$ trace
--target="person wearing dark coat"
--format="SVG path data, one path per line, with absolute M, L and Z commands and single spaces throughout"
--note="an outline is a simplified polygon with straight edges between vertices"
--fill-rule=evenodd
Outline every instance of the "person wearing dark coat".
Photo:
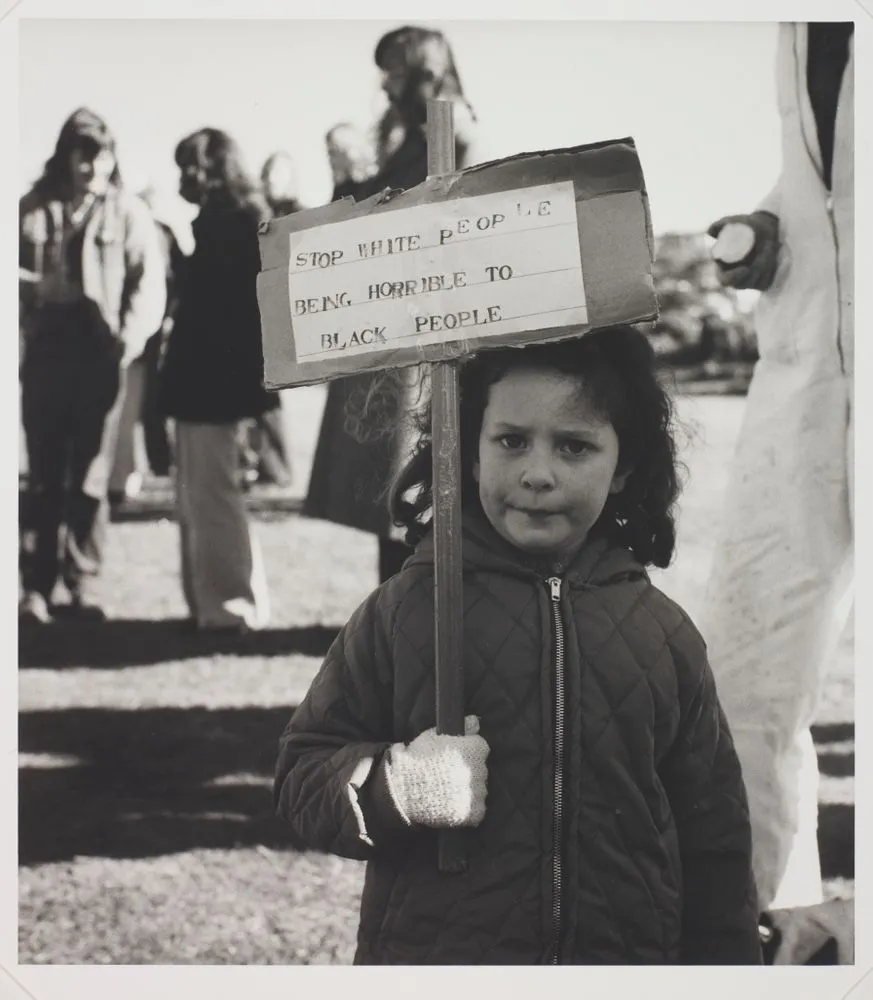
M 172 227 L 156 218 L 167 270 L 167 305 L 161 328 L 148 340 L 143 356 L 146 366 L 146 382 L 142 416 L 145 450 L 150 469 L 156 476 L 168 476 L 172 468 L 172 451 L 166 416 L 161 412 L 160 395 L 160 368 L 174 316 L 176 303 L 175 285 L 177 276 L 184 264 L 184 255 Z
M 410 552 L 391 525 L 386 503 L 387 487 L 405 449 L 404 434 L 399 424 L 392 433 L 373 434 L 365 409 L 375 375 L 364 373 L 330 382 L 303 512 L 378 535 L 378 574 L 381 581 L 396 573 Z M 349 183 L 349 174 L 337 177 L 334 197 L 350 194 L 360 201 L 387 188 L 411 189 L 427 177 L 426 104 L 429 98 L 453 99 L 455 109 L 456 165 L 459 169 L 468 164 L 474 119 L 472 110 L 464 98 L 459 76 L 447 39 L 438 31 L 409 26 L 388 33 L 379 41 L 375 53 L 376 64 L 383 72 L 382 86 L 390 103 L 377 128 L 377 171 L 362 181 Z M 331 156 L 335 171 L 340 157 Z M 328 133 L 328 150 L 330 155 L 332 133 Z M 341 136 L 333 135 L 335 146 Z
M 176 482 L 182 553 L 182 582 L 193 626 L 203 629 L 249 629 L 263 626 L 270 614 L 260 552 L 247 520 L 241 484 L 239 449 L 242 421 L 263 414 L 276 398 L 263 388 L 263 361 L 256 278 L 260 268 L 258 226 L 267 216 L 266 208 L 244 170 L 236 142 L 224 132 L 206 127 L 180 141 L 175 156 L 181 171 L 181 196 L 201 207 L 192 227 L 196 246 L 180 272 L 177 289 L 178 304 L 161 371 L 163 408 L 175 420 Z

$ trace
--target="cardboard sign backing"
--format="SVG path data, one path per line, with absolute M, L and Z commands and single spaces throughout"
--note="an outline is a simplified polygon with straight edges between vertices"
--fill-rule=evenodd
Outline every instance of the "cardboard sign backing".
M 384 192 L 356 204 L 351 198 L 266 223 L 259 234 L 262 266 L 258 281 L 265 363 L 265 385 L 272 389 L 318 382 L 353 373 L 455 358 L 486 348 L 567 338 L 592 328 L 654 319 L 658 312 L 651 273 L 653 244 L 648 202 L 641 168 L 632 138 L 567 149 L 526 153 L 432 178 L 405 192 Z

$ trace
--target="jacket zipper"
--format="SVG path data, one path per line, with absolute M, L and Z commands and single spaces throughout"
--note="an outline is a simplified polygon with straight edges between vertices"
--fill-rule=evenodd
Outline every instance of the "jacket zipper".
M 838 315 L 836 345 L 840 366 L 841 374 L 846 375 L 844 352 L 842 342 L 842 322 L 841 279 L 839 265 L 839 239 L 833 209 L 833 198 L 832 189 L 825 186 L 823 173 L 816 163 L 804 125 L 802 112 L 803 94 L 806 89 L 802 82 L 801 75 L 805 70 L 800 64 L 797 35 L 800 26 L 794 26 L 793 47 L 795 70 L 795 85 L 799 128 L 807 154 L 815 172 L 819 178 L 826 193 L 825 207 L 832 233 L 835 249 L 835 271 Z M 835 126 L 834 155 L 836 152 L 836 124 Z M 839 107 L 839 93 L 837 111 Z
M 546 581 L 549 586 L 553 621 L 555 657 L 554 767 L 554 821 L 552 870 L 553 888 L 552 920 L 553 938 L 551 964 L 559 964 L 561 929 L 562 885 L 563 800 L 564 736 L 565 711 L 564 694 L 564 627 L 560 606 L 562 580 L 558 577 L 551 577 Z

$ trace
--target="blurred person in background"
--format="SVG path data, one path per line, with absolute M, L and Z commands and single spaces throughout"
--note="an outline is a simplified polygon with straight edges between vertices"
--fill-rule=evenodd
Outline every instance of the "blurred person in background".
M 141 424 L 147 377 L 145 353 L 132 361 L 128 368 L 122 394 L 119 400 L 119 418 L 114 450 L 111 457 L 108 487 L 108 497 L 110 508 L 117 508 L 127 500 L 135 499 L 141 492 L 148 463 L 143 444 L 138 435 L 138 428 Z
M 247 487 L 256 484 L 272 484 L 287 488 L 292 482 L 290 453 L 280 393 L 271 394 L 269 407 L 264 413 L 247 422 L 241 438 L 244 482 Z M 271 217 L 276 218 L 296 213 L 303 207 L 297 197 L 298 185 L 294 161 L 288 152 L 278 151 L 266 158 L 261 171 L 261 189 Z
M 334 186 L 331 201 L 335 201 L 344 197 L 355 197 L 362 184 L 370 179 L 376 172 L 377 168 L 374 148 L 368 137 L 350 123 L 341 122 L 331 128 L 325 136 L 326 148 Z
M 382 87 L 389 103 L 377 126 L 376 137 L 378 172 L 363 188 L 358 197 L 366 197 L 387 187 L 407 189 L 424 181 L 427 175 L 427 147 L 426 130 L 427 101 L 431 99 L 451 100 L 453 104 L 456 168 L 460 169 L 474 162 L 471 155 L 475 118 L 471 106 L 464 96 L 459 74 L 447 39 L 440 31 L 405 25 L 384 35 L 377 45 L 374 58 L 382 74 Z
M 247 518 L 241 482 L 240 435 L 245 419 L 259 416 L 274 403 L 274 396 L 263 388 L 263 362 L 256 279 L 260 266 L 258 226 L 269 214 L 253 180 L 246 173 L 238 145 L 226 132 L 204 127 L 181 140 L 175 151 L 182 197 L 201 209 L 192 226 L 195 246 L 178 279 L 176 311 L 161 370 L 161 396 L 166 414 L 175 420 L 176 497 L 180 529 L 182 584 L 190 615 L 186 628 L 239 632 L 264 626 L 269 616 L 269 602 L 260 550 Z
M 399 531 L 391 523 L 387 505 L 387 485 L 413 444 L 404 422 L 397 419 L 393 433 L 376 433 L 373 428 L 390 423 L 390 413 L 410 412 L 423 400 L 422 378 L 417 367 L 398 373 L 401 400 L 393 399 L 387 383 L 377 375 L 365 373 L 330 382 L 303 513 L 377 534 L 379 580 L 395 575 L 410 552 Z M 389 103 L 376 128 L 376 173 L 349 185 L 348 155 L 337 155 L 338 137 L 328 132 L 328 153 L 335 176 L 335 197 L 348 193 L 361 200 L 389 188 L 409 189 L 425 181 L 427 174 L 426 108 L 428 99 L 439 98 L 453 101 L 456 139 L 456 168 L 468 165 L 475 118 L 465 98 L 450 46 L 442 32 L 407 25 L 382 36 L 373 55 L 382 73 L 382 88 Z M 357 147 L 362 169 L 367 160 L 365 145 Z
M 851 609 L 853 577 L 854 166 L 853 101 L 853 25 L 849 23 L 780 24 L 776 75 L 782 128 L 782 169 L 775 189 L 752 214 L 722 217 L 709 230 L 719 241 L 714 250 L 722 281 L 731 287 L 761 290 L 756 319 L 759 354 L 747 401 L 700 627 L 707 640 L 719 691 L 742 762 L 752 818 L 755 873 L 762 909 L 802 907 L 821 903 L 822 887 L 817 838 L 818 764 L 811 733 L 830 663 Z M 726 252 L 728 225 L 748 240 L 746 256 Z
M 174 306 L 173 284 L 184 257 L 172 226 L 158 217 L 163 214 L 155 190 L 147 187 L 139 196 L 149 209 L 157 229 L 165 267 L 166 305 L 161 325 L 147 341 L 142 355 L 131 363 L 120 408 L 119 426 L 109 481 L 109 503 L 116 506 L 136 497 L 141 490 L 145 474 L 149 469 L 155 476 L 168 477 L 171 467 L 171 450 L 167 421 L 159 409 L 157 399 L 158 368 L 172 321 Z M 138 442 L 137 433 L 142 427 L 142 443 Z
M 295 164 L 291 155 L 283 151 L 277 151 L 270 155 L 264 163 L 261 172 L 261 181 L 263 194 L 272 217 L 275 218 L 295 213 L 303 208 L 298 198 L 298 184 Z
M 158 230 L 166 271 L 167 304 L 160 328 L 148 341 L 143 355 L 146 368 L 145 390 L 141 415 L 146 453 L 150 470 L 155 476 L 170 476 L 173 461 L 170 430 L 160 402 L 160 368 L 173 322 L 177 303 L 177 287 L 186 259 L 179 238 L 182 234 L 177 220 L 171 220 L 172 213 L 161 204 L 154 189 L 146 189 L 142 196 L 151 211 Z
M 104 120 L 87 108 L 79 108 L 66 120 L 42 176 L 20 202 L 19 259 L 19 303 L 25 346 L 21 369 L 23 422 L 29 470 L 22 529 L 20 618 L 46 623 L 51 620 L 53 591 L 60 575 L 70 595 L 69 614 L 100 619 L 104 615 L 88 592 L 102 565 L 105 535 L 109 468 L 115 448 L 123 385 L 132 363 L 141 356 L 147 340 L 160 323 L 165 303 L 165 275 L 157 234 L 145 204 L 122 188 L 115 138 Z

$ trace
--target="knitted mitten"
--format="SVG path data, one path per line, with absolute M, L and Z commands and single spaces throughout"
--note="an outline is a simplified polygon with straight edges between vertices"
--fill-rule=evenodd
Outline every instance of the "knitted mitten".
M 478 826 L 484 817 L 486 792 L 488 744 L 478 733 L 479 725 L 477 716 L 468 716 L 465 720 L 465 736 L 438 735 L 434 728 L 424 731 L 408 745 L 394 744 L 384 759 L 388 788 L 396 806 L 409 824 L 440 828 L 449 827 Z

